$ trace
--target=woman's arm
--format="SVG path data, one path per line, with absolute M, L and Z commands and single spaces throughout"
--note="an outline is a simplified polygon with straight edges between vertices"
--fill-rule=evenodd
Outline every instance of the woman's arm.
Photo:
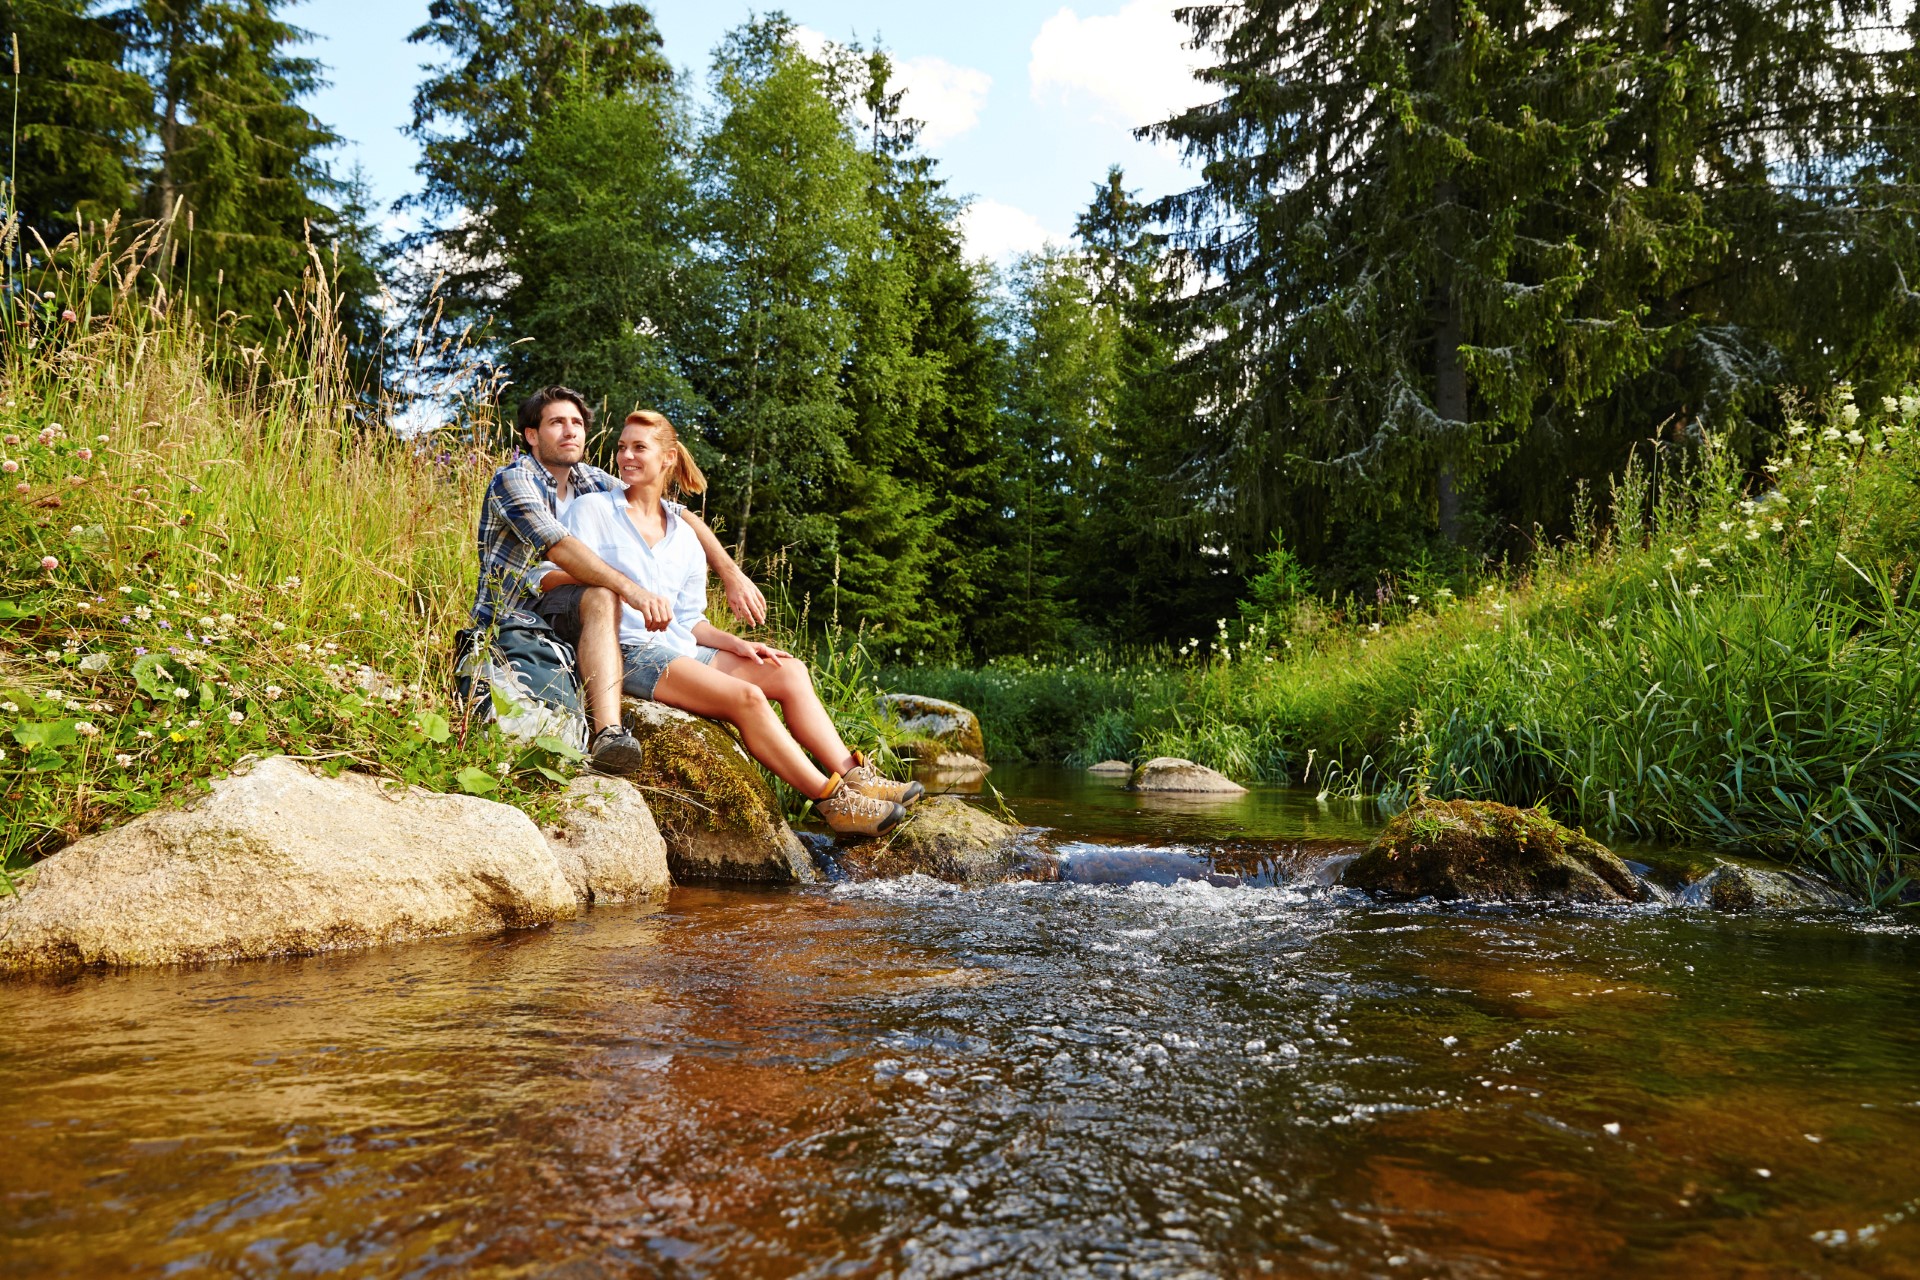
M 719 576 L 731 611 L 750 626 L 759 626 L 766 620 L 767 605 L 764 595 L 732 559 L 715 535 L 698 515 L 683 507 L 679 513 L 700 542 L 709 567 Z
M 691 629 L 697 643 L 762 664 L 770 662 L 777 667 L 782 660 L 793 657 L 790 653 L 758 642 L 747 641 L 720 629 L 701 618 Z

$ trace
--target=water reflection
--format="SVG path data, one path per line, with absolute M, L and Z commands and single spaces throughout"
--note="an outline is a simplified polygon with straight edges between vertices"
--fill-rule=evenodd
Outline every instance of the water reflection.
M 1378 909 L 1314 887 L 1223 888 L 1186 878 L 1165 886 L 1017 885 L 967 892 L 916 880 L 789 892 L 677 890 L 665 910 L 605 908 L 574 924 L 486 941 L 448 940 L 355 955 L 11 987 L 0 1043 L 0 1125 L 8 1136 L 1 1274 L 940 1276 L 959 1275 L 1913 1275 L 1920 1266 L 1920 1092 L 1913 928 L 1834 921 L 1731 920 L 1676 913 Z

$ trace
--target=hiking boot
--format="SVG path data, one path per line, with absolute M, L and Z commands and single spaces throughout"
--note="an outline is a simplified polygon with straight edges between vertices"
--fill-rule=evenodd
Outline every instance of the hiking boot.
M 907 816 L 905 808 L 896 803 L 871 797 L 863 793 L 836 774 L 829 781 L 829 795 L 815 802 L 815 808 L 837 835 L 884 835 L 898 825 Z
M 844 775 L 845 783 L 870 798 L 896 803 L 908 809 L 924 795 L 925 789 L 919 781 L 897 782 L 882 776 L 860 752 L 854 752 L 853 757 L 857 764 Z
M 626 774 L 638 769 L 644 761 L 642 746 L 623 725 L 612 725 L 602 729 L 592 737 L 588 750 L 588 763 L 595 771 L 611 774 Z

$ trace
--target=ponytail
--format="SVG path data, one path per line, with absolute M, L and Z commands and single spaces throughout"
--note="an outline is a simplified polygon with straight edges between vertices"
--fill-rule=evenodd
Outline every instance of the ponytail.
M 671 468 L 666 479 L 667 490 L 670 496 L 682 493 L 703 494 L 708 487 L 706 478 L 689 450 L 679 439 L 675 428 L 665 415 L 653 410 L 635 410 L 626 416 L 624 425 L 641 425 L 664 434 L 666 445 L 672 456 Z

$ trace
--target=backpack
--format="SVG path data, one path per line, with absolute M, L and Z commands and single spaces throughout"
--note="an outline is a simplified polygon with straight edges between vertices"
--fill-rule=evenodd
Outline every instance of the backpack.
M 506 736 L 527 744 L 544 735 L 558 738 L 580 752 L 587 748 L 588 728 L 573 648 L 556 635 L 546 619 L 518 610 L 496 621 L 488 632 L 473 628 L 461 629 L 455 636 L 455 681 L 461 697 L 478 723 L 494 720 Z

